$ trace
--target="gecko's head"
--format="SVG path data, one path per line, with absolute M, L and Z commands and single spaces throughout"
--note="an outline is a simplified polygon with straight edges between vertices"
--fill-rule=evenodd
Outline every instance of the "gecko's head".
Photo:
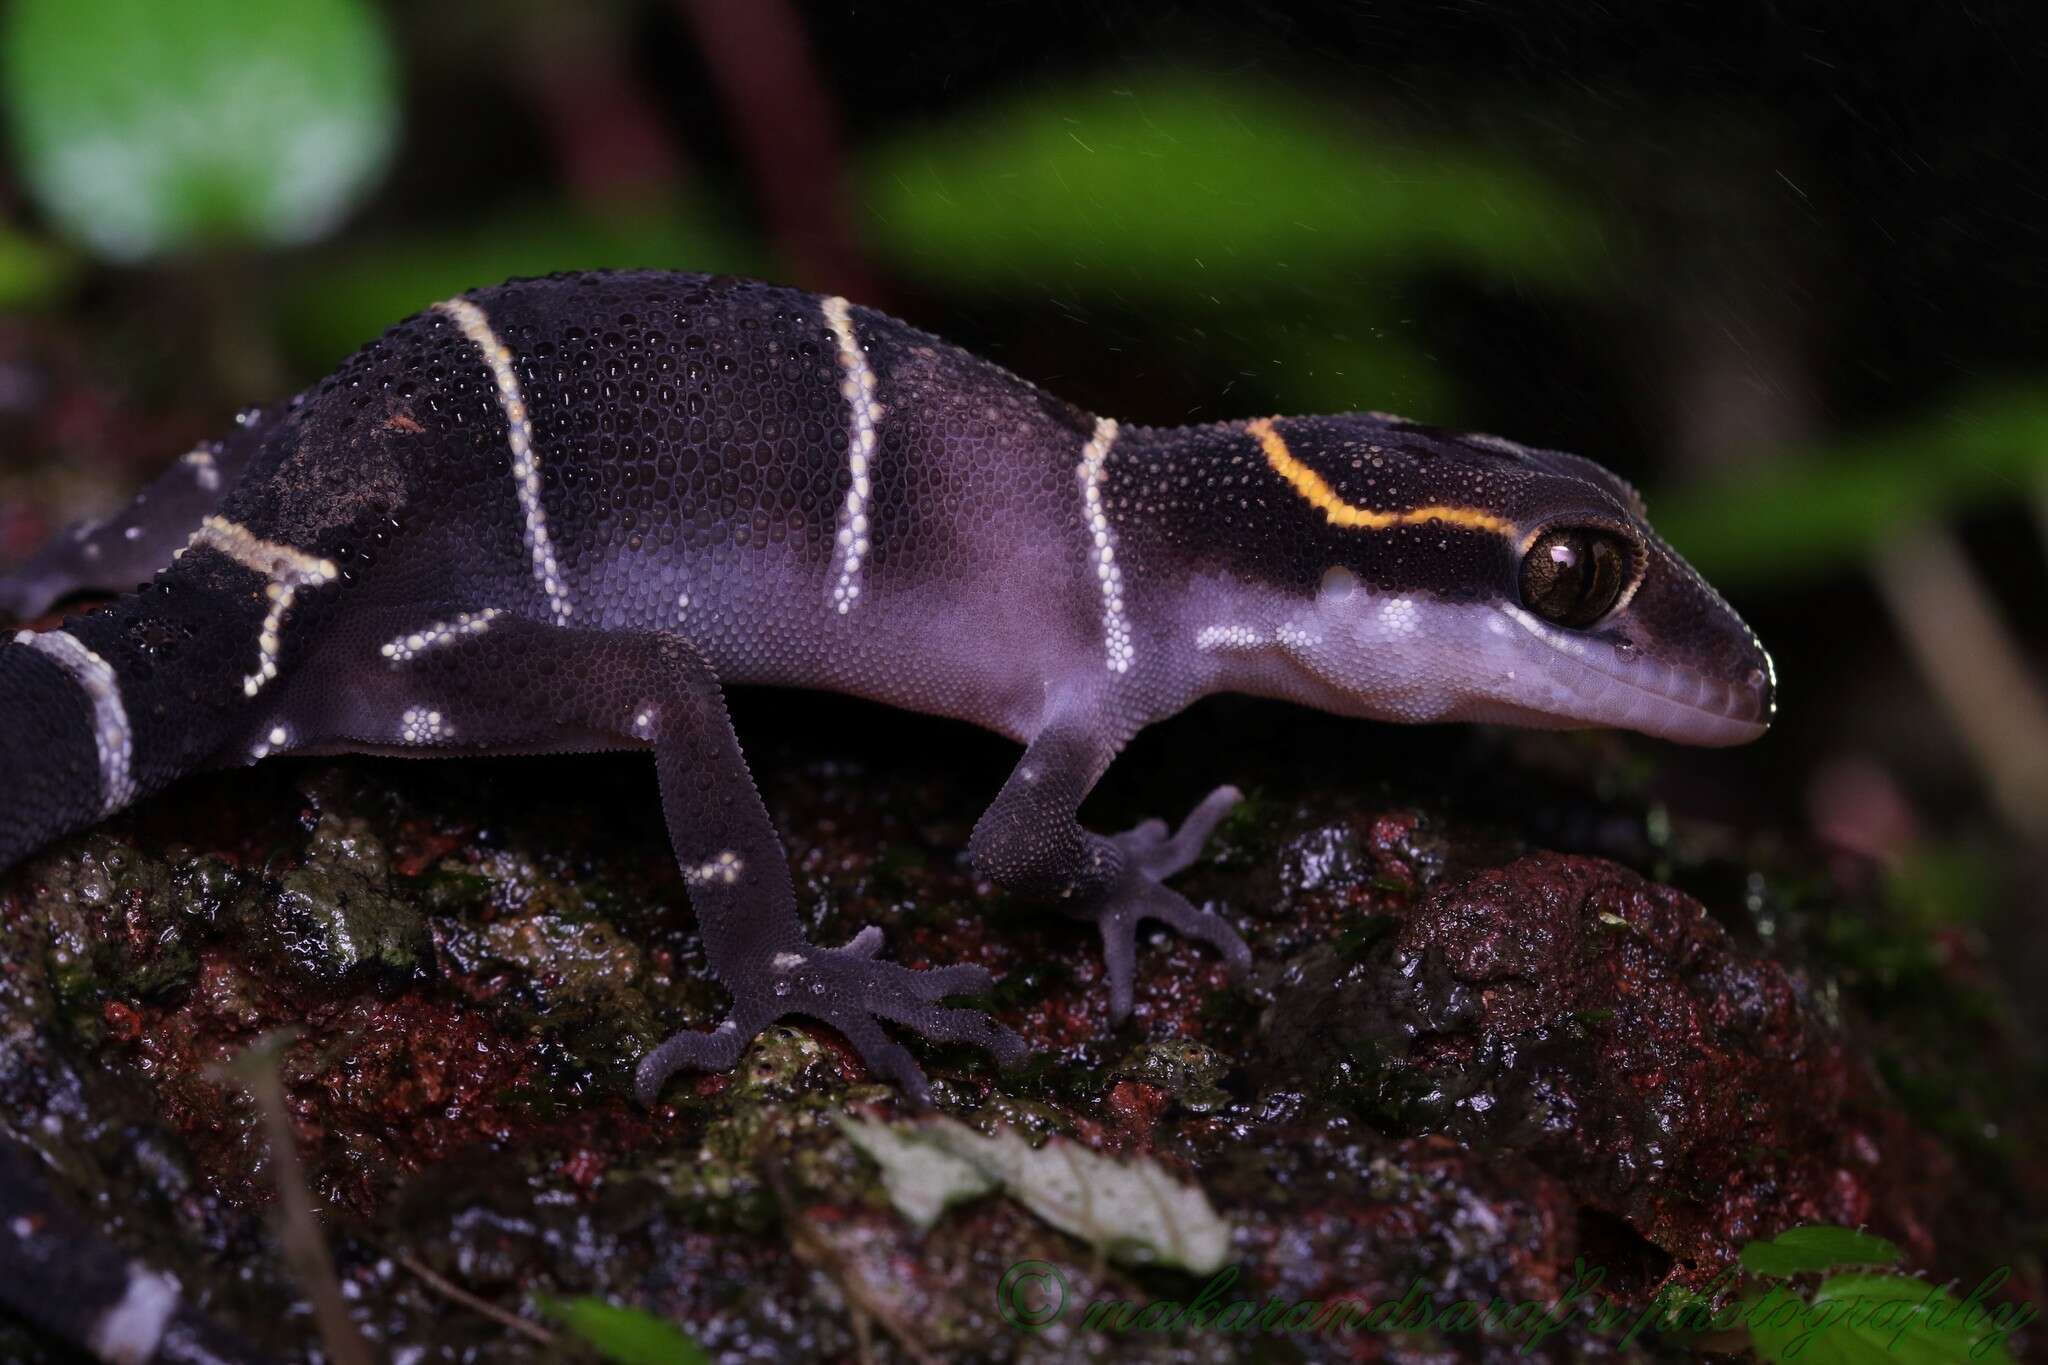
M 1649 528 L 1640 498 L 1627 483 L 1582 457 L 1362 415 L 1251 423 L 1259 454 L 1291 503 L 1297 536 L 1291 600 L 1271 644 L 1317 701 L 1343 711 L 1389 719 L 1487 721 L 1546 727 L 1618 727 L 1692 744 L 1730 745 L 1757 738 L 1775 710 L 1770 656 L 1728 604 Z

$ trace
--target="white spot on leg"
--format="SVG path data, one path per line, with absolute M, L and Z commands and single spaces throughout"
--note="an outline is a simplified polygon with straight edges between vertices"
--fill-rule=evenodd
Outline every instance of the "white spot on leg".
M 1103 620 L 1107 666 L 1112 673 L 1128 672 L 1134 658 L 1132 638 L 1124 607 L 1122 573 L 1115 560 L 1115 532 L 1108 519 L 1101 493 L 1108 456 L 1118 434 L 1118 424 L 1113 418 L 1099 418 L 1090 439 L 1084 447 L 1077 471 L 1083 502 L 1083 518 L 1090 540 L 1090 561 L 1104 600 Z
M 277 675 L 282 626 L 298 590 L 330 583 L 340 575 L 334 561 L 317 557 L 292 546 L 263 540 L 245 527 L 221 517 L 209 515 L 188 541 L 180 555 L 194 548 L 211 548 L 269 579 L 265 593 L 270 604 L 259 631 L 259 653 L 257 670 L 244 678 L 244 693 L 252 698 Z
M 445 721 L 441 711 L 415 705 L 405 710 L 401 717 L 400 738 L 405 744 L 424 745 L 450 739 L 454 733 L 453 727 Z
M 542 503 L 540 469 L 527 409 L 513 364 L 511 349 L 499 341 L 482 309 L 468 299 L 456 298 L 437 304 L 436 308 L 454 321 L 472 343 L 476 345 L 490 371 L 507 424 L 515 488 L 524 523 L 524 538 L 531 557 L 533 575 L 546 596 L 551 616 L 556 624 L 566 624 L 572 612 L 567 588 L 554 554 Z
M 264 739 L 259 741 L 252 746 L 250 756 L 252 761 L 261 760 L 288 743 L 289 733 L 286 727 L 279 725 L 272 727 Z
M 132 734 L 117 678 L 111 665 L 70 633 L 61 630 L 42 633 L 22 631 L 14 635 L 14 641 L 46 655 L 68 672 L 86 695 L 92 709 L 95 745 L 97 750 L 102 810 L 109 813 L 128 803 L 135 795 Z
M 90 1331 L 88 1346 L 98 1358 L 116 1365 L 142 1365 L 156 1356 L 166 1329 L 177 1308 L 180 1299 L 177 1281 L 166 1275 L 152 1271 L 137 1261 L 129 1264 L 126 1289 L 118 1303 L 101 1315 Z
M 687 885 L 714 884 L 732 885 L 737 882 L 744 869 L 744 862 L 734 850 L 724 850 L 714 857 L 695 867 L 684 868 L 684 875 Z
M 841 393 L 848 403 L 850 415 L 849 460 L 850 489 L 840 513 L 834 559 L 840 569 L 830 595 L 838 613 L 847 614 L 859 597 L 861 569 L 870 548 L 868 505 L 872 490 L 871 476 L 879 423 L 885 410 L 875 401 L 876 379 L 853 328 L 849 303 L 837 295 L 822 301 L 822 312 L 836 340 L 842 374 Z
M 395 638 L 381 646 L 379 652 L 394 668 L 428 651 L 455 643 L 463 639 L 481 635 L 489 629 L 493 621 L 503 614 L 498 608 L 485 608 L 475 613 L 465 612 L 448 621 L 433 623 L 418 630 Z

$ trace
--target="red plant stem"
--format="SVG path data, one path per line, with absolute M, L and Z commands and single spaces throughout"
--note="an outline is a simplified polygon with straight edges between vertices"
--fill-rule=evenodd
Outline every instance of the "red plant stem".
M 835 108 L 814 61 L 799 17 L 787 0 L 677 0 L 702 50 L 757 186 L 771 236 L 799 284 L 873 302 L 879 297 L 852 232 L 848 188 Z

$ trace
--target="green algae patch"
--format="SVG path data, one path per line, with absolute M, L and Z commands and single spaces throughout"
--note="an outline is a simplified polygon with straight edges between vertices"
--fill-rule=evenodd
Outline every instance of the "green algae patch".
M 396 976 L 410 975 L 426 960 L 430 947 L 425 916 L 413 901 L 392 891 L 389 853 L 365 823 L 328 813 L 321 816 L 302 864 L 281 876 L 275 897 L 272 930 L 282 956 L 318 978 L 339 978 L 370 968 Z
M 91 833 L 32 864 L 27 874 L 37 888 L 36 903 L 48 927 L 47 951 L 51 983 L 67 1007 L 91 1007 L 101 998 L 156 999 L 189 983 L 196 967 L 195 944 L 228 909 L 245 901 L 243 881 L 220 861 L 173 850 L 169 857 L 152 856 L 103 832 Z
M 1227 1103 L 1230 1095 L 1217 1084 L 1229 1071 L 1228 1061 L 1212 1047 L 1190 1039 L 1167 1039 L 1134 1047 L 1116 1067 L 1115 1076 L 1160 1089 L 1192 1113 L 1208 1113 Z

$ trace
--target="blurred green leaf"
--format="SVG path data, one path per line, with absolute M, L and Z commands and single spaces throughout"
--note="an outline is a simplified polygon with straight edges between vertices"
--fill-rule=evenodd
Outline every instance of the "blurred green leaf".
M 325 233 L 355 202 L 389 158 L 398 118 L 392 57 L 380 19 L 364 0 L 175 0 L 13 0 L 0 27 L 0 90 L 23 177 L 61 231 L 101 255 L 124 262 L 214 240 L 298 243 Z
M 1897 1275 L 1849 1274 L 1826 1279 L 1806 1304 L 1781 1296 L 1776 1302 L 1755 1304 L 1745 1317 L 1759 1358 L 1771 1362 L 1797 1362 L 1801 1365 L 1941 1365 L 1966 1360 L 2012 1365 L 2012 1358 L 1987 1308 L 1973 1313 L 1946 1291 L 1915 1278 Z M 2000 1305 L 2009 1323 L 2016 1310 Z
M 1969 394 L 1943 413 L 1869 436 L 1751 464 L 1722 482 L 1651 499 L 1650 510 L 1660 532 L 1710 580 L 1726 586 L 1768 578 L 1781 586 L 1789 575 L 1837 570 L 1868 555 L 1885 534 L 1913 522 L 1941 517 L 1969 504 L 2028 497 L 2048 475 L 2048 386 L 2017 386 Z
M 592 1346 L 611 1365 L 709 1365 L 710 1357 L 696 1342 L 674 1324 L 642 1310 L 615 1306 L 595 1297 L 580 1297 L 568 1300 L 542 1298 L 541 1309 L 573 1335 Z
M 1791 1228 L 1766 1241 L 1752 1241 L 1743 1247 L 1739 1256 L 1744 1267 L 1752 1273 L 1783 1278 L 1810 1272 L 1823 1272 L 1844 1267 L 1896 1264 L 1900 1254 L 1898 1248 L 1886 1240 L 1843 1227 L 1826 1225 L 1808 1225 Z
M 1951 925 L 1972 925 L 1982 922 L 1989 907 L 1999 902 L 1996 863 L 1984 850 L 1959 843 L 1924 843 L 1912 849 L 1888 868 L 1885 880 L 1886 899 L 1909 922 L 1924 932 Z
M 317 374 L 398 320 L 462 290 L 500 283 L 506 278 L 565 270 L 640 267 L 753 274 L 762 268 L 762 258 L 693 201 L 604 215 L 564 206 L 490 217 L 456 232 L 383 243 L 314 262 L 296 278 L 282 316 L 285 343 L 294 362 Z
M 1597 225 L 1571 201 L 1524 169 L 1457 148 L 1392 140 L 1306 92 L 1274 86 L 1162 75 L 1130 88 L 1096 87 L 1043 91 L 898 137 L 865 158 L 863 181 L 868 235 L 874 247 L 907 274 L 977 286 L 1092 284 L 1100 288 L 1176 296 L 1294 276 L 1303 289 L 1322 289 L 1360 269 L 1451 267 L 1497 281 L 1535 281 L 1553 288 L 1577 283 L 1599 238 Z
M 1454 422 L 1462 409 L 1458 385 L 1446 369 L 1405 336 L 1362 328 L 1354 318 L 1330 323 L 1310 317 L 1253 330 L 1245 340 L 1252 343 L 1234 358 L 1282 411 L 1306 413 L 1388 409 L 1412 420 Z
M 24 309 L 50 302 L 63 291 L 77 274 L 79 262 L 74 255 L 52 244 L 0 226 L 0 310 Z

